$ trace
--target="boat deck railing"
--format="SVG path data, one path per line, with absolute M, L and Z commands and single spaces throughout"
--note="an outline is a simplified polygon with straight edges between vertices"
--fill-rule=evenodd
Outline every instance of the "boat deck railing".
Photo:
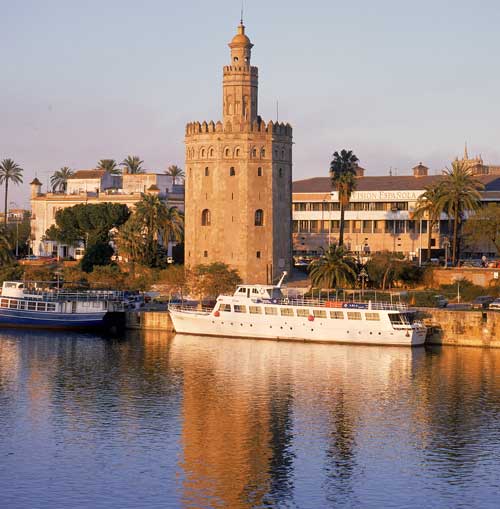
M 62 290 L 54 291 L 30 290 L 23 296 L 26 300 L 32 297 L 46 301 L 63 301 L 67 300 L 74 301 L 122 301 L 126 298 L 124 292 L 118 291 L 66 291 Z
M 317 299 L 295 298 L 284 298 L 280 299 L 274 299 L 270 300 L 266 299 L 251 299 L 252 302 L 259 303 L 296 306 L 313 307 L 321 307 L 350 309 L 388 310 L 389 311 L 406 311 L 409 309 L 406 304 L 385 302 L 363 301 L 349 301 L 333 300 Z
M 213 307 L 192 305 L 184 304 L 169 304 L 168 309 L 176 310 L 177 311 L 190 312 L 194 314 L 203 314 L 208 315 L 213 311 Z

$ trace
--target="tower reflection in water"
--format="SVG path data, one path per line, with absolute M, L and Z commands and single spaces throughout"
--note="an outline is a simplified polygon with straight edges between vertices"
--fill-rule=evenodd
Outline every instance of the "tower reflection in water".
M 205 507 L 218 501 L 221 507 L 259 507 L 297 498 L 298 493 L 321 504 L 330 498 L 351 497 L 350 480 L 356 468 L 356 442 L 359 429 L 369 424 L 373 417 L 372 402 L 399 397 L 400 390 L 408 390 L 414 375 L 425 356 L 424 350 L 381 347 L 355 347 L 344 345 L 297 344 L 281 342 L 202 338 L 176 335 L 171 352 L 176 364 L 181 361 L 184 376 L 183 391 L 182 468 L 184 475 L 182 486 L 184 503 L 189 507 Z M 409 415 L 415 413 L 411 398 L 406 398 L 405 412 Z M 318 483 L 324 485 L 320 491 L 316 489 Z

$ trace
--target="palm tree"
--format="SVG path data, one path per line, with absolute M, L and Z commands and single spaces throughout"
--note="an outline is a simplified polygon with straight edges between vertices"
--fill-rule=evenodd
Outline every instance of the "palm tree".
M 324 251 L 320 258 L 312 262 L 309 267 L 309 271 L 312 285 L 316 287 L 329 288 L 343 287 L 352 285 L 356 279 L 356 264 L 354 259 L 347 255 L 343 246 L 330 245 L 328 250 Z
M 5 184 L 4 226 L 6 227 L 7 223 L 8 205 L 8 189 L 10 180 L 11 182 L 17 185 L 23 182 L 22 175 L 23 169 L 15 163 L 12 159 L 8 158 L 3 160 L 0 164 L 0 185 Z
M 164 172 L 169 176 L 171 176 L 173 181 L 173 185 L 177 184 L 176 183 L 176 179 L 179 178 L 184 178 L 185 174 L 183 170 L 179 167 L 175 165 L 172 165 L 168 167 L 168 169 Z
M 156 195 L 143 193 L 140 201 L 136 204 L 135 219 L 141 226 L 146 239 L 146 243 L 151 251 L 153 261 L 157 258 L 159 239 L 163 240 L 164 243 L 170 240 L 177 241 L 182 241 L 184 227 L 183 222 L 183 214 L 175 207 L 169 207 Z
M 97 169 L 99 170 L 103 170 L 111 174 L 112 175 L 118 175 L 120 174 L 120 170 L 117 165 L 116 161 L 113 159 L 102 159 L 98 162 Z
M 135 263 L 143 260 L 146 254 L 146 249 L 145 240 L 141 225 L 134 215 L 119 228 L 114 240 L 116 244 L 118 253 L 130 262 L 132 275 L 134 275 Z
M 125 173 L 132 174 L 140 174 L 145 173 L 141 165 L 145 162 L 138 156 L 134 156 L 128 155 L 120 165 L 125 167 Z
M 452 262 L 454 266 L 457 262 L 458 246 L 458 236 L 459 226 L 466 212 L 472 212 L 476 210 L 480 207 L 480 192 L 484 187 L 472 174 L 470 168 L 462 161 L 457 160 L 452 163 L 452 170 L 446 169 L 442 181 L 442 193 L 437 203 L 438 208 L 445 211 L 449 218 L 453 220 L 453 239 Z
M 65 166 L 54 172 L 54 173 L 50 179 L 51 184 L 54 192 L 59 191 L 65 192 L 67 188 L 67 179 L 74 175 L 74 171 L 68 167 Z
M 428 238 L 427 245 L 427 260 L 429 261 L 431 257 L 431 249 L 432 229 L 441 216 L 442 210 L 439 205 L 442 192 L 441 180 L 424 188 L 425 190 L 423 194 L 419 196 L 416 205 L 413 216 L 417 221 L 427 217 L 428 222 L 427 229 Z
M 8 264 L 13 261 L 12 248 L 10 243 L 8 231 L 4 228 L 0 230 L 0 262 L 2 266 Z
M 351 150 L 347 151 L 343 149 L 340 153 L 336 151 L 330 164 L 330 175 L 332 187 L 337 190 L 340 207 L 340 217 L 339 240 L 338 245 L 343 247 L 344 239 L 344 220 L 345 210 L 349 203 L 352 193 L 356 187 L 356 170 L 358 159 Z

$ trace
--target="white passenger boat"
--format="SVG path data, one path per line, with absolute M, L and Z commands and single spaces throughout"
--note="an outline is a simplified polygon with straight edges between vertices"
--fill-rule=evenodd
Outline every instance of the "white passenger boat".
M 283 277 L 278 285 L 239 285 L 232 296 L 221 295 L 213 308 L 198 308 L 181 304 L 169 304 L 170 315 L 176 332 L 187 334 L 288 340 L 388 345 L 401 345 L 414 346 L 423 344 L 426 336 L 426 328 L 421 322 L 414 320 L 415 314 L 404 305 L 378 302 L 346 302 L 335 300 L 288 298 L 284 295 L 281 288 Z

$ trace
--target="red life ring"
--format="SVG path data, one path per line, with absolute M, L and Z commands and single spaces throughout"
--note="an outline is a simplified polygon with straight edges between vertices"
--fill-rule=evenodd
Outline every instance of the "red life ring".
M 219 317 L 220 316 L 220 312 L 219 311 L 215 311 L 214 314 L 215 317 Z
M 309 315 L 308 318 L 308 320 L 312 322 L 313 320 L 314 322 L 314 317 L 313 315 Z

